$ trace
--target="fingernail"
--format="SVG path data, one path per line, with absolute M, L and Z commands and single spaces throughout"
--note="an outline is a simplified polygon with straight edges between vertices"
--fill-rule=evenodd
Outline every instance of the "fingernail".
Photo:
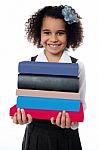
M 63 113 L 59 112 L 59 116 L 60 115 Z
M 15 117 L 17 114 L 18 113 L 15 113 Z
M 22 113 L 24 110 L 25 109 L 21 109 Z
M 66 111 L 66 115 L 69 116 L 69 115 Z

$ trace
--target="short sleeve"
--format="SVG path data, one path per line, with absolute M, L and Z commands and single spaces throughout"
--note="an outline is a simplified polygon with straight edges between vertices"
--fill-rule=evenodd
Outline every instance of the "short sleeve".
M 79 89 L 80 97 L 85 111 L 86 107 L 85 97 L 86 91 L 86 82 L 85 69 L 84 64 L 78 60 L 77 62 L 79 66 Z
M 79 89 L 80 97 L 83 105 L 84 111 L 86 108 L 85 96 L 86 90 L 86 82 L 85 69 L 84 64 L 78 60 L 77 62 L 79 67 L 79 71 L 78 69 L 79 75 Z M 72 129 L 74 130 L 78 128 L 79 124 L 80 123 L 75 123 L 75 124 L 71 126 L 71 130 Z

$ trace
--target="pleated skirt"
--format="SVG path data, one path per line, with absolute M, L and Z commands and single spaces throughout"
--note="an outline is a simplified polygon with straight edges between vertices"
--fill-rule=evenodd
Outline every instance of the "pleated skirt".
M 70 129 L 72 128 L 66 129 L 68 128 L 63 129 L 55 125 L 52 125 L 50 121 L 46 120 L 33 119 L 33 121 L 29 124 L 27 125 L 24 136 L 22 146 L 22 150 L 82 150 L 81 142 L 80 141 L 78 129 L 74 130 Z

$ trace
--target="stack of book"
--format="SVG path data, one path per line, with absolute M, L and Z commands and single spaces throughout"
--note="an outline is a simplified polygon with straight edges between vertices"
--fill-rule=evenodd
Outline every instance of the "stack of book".
M 16 105 L 10 108 L 10 116 L 13 116 L 14 114 L 17 110 L 17 108 L 22 108 L 25 110 L 26 114 L 31 114 L 33 118 L 41 119 L 45 119 L 49 120 L 51 117 L 55 117 L 55 119 L 57 115 L 60 111 L 64 110 L 68 112 L 70 117 L 73 122 L 82 122 L 84 119 L 83 107 L 80 99 L 79 88 L 78 68 L 78 64 L 76 63 L 66 63 L 46 62 L 22 61 L 24 62 L 19 62 L 18 69 L 18 87 L 16 90 L 17 100 Z

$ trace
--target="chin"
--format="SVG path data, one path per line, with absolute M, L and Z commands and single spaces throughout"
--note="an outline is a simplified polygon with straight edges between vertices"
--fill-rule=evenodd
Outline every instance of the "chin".
M 49 50 L 49 54 L 50 53 L 54 55 L 58 55 L 56 54 L 62 53 L 62 51 L 56 50 Z

